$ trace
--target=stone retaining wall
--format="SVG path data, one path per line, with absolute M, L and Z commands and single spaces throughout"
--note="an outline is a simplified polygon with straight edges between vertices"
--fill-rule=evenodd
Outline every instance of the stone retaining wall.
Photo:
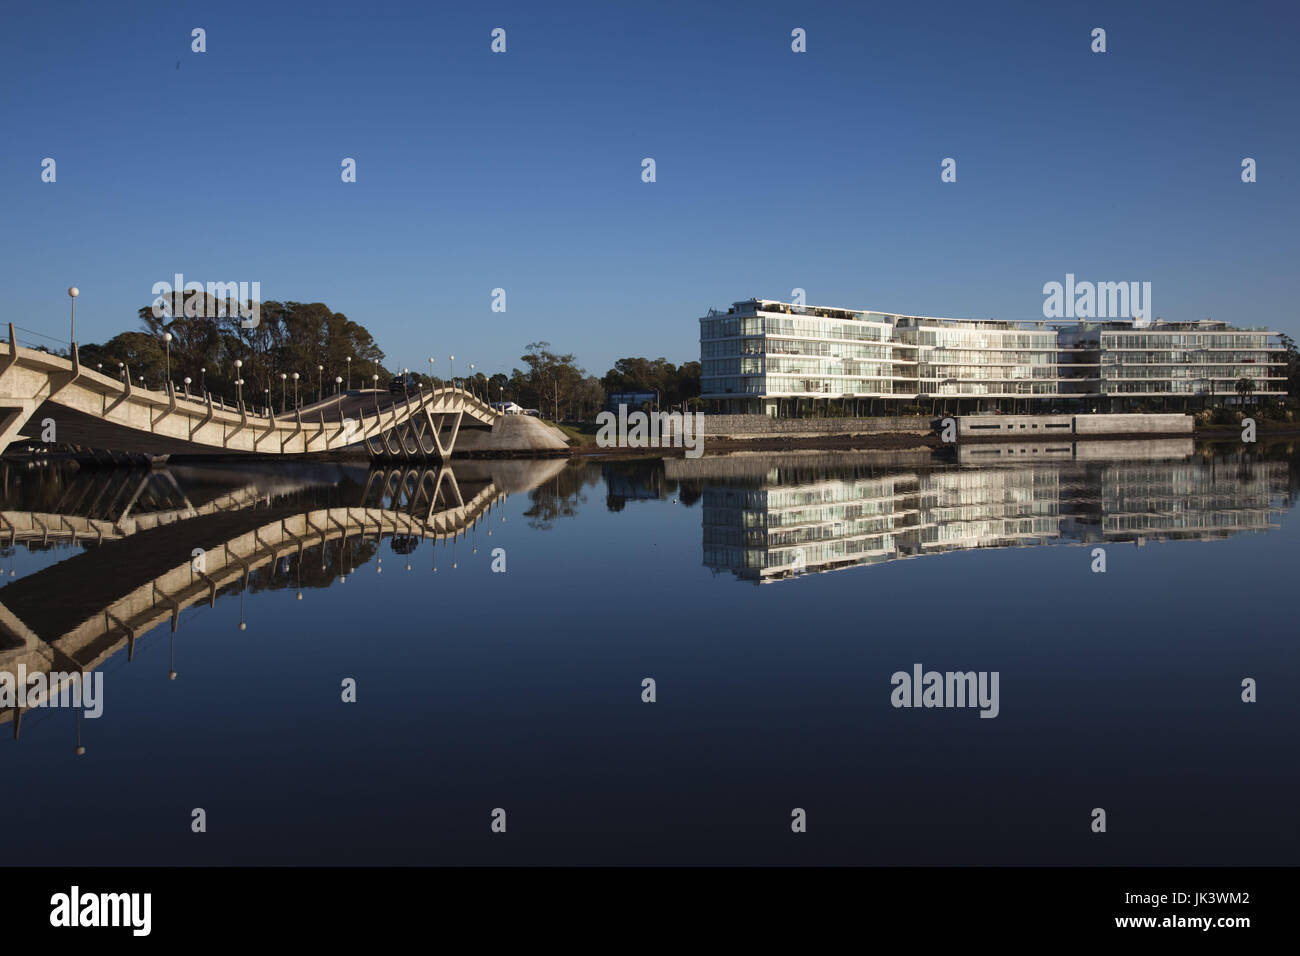
M 893 417 L 805 419 L 775 418 L 763 415 L 704 415 L 703 420 L 703 436 L 710 437 L 744 439 L 756 438 L 846 436 L 877 434 L 906 434 L 925 435 L 931 433 L 930 417 Z

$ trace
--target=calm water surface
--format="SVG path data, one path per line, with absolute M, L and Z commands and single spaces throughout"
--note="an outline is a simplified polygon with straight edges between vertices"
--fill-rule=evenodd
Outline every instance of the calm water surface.
M 797 454 L 615 463 L 457 462 L 449 469 L 174 464 L 164 472 L 2 465 L 0 668 L 92 669 L 105 675 L 101 718 L 55 708 L 0 711 L 0 775 L 9 784 L 8 821 L 0 855 L 6 864 L 984 863 L 1085 864 L 1295 864 L 1299 711 L 1296 607 L 1300 458 L 1293 447 L 1215 449 L 1178 442 L 896 453 Z M 892 673 L 924 669 L 999 672 L 1000 712 L 892 707 Z M 807 811 L 807 833 L 791 833 L 791 809 Z M 489 831 L 493 808 L 507 811 L 507 833 Z M 207 833 L 190 832 L 192 809 L 207 811 Z M 1090 832 L 1095 807 L 1107 810 L 1107 833 Z M 1242 703 L 1245 677 L 1258 681 L 1258 703 Z M 656 702 L 642 702 L 642 679 L 654 678 Z M 356 680 L 356 703 L 340 700 L 346 678 Z M 1093 573 L 1096 547 L 1105 549 L 1106 573 Z

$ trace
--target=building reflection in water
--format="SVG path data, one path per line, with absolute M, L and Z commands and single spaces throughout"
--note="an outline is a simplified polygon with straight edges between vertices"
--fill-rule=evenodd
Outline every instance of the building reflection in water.
M 1238 533 L 1269 531 L 1294 499 L 1295 485 L 1288 458 L 1267 459 L 1256 454 L 1196 452 L 1188 442 L 1067 444 L 1060 448 L 977 445 L 962 449 L 955 463 L 939 466 L 919 455 L 906 465 L 870 464 L 860 455 L 668 461 L 669 477 L 703 486 L 703 565 L 754 583 L 958 550 L 1072 544 L 1222 539 Z M 1144 448 L 1150 457 L 1135 458 Z
M 581 464 L 561 460 L 478 462 L 380 469 L 327 463 L 285 467 L 182 465 L 156 471 L 121 469 L 94 472 L 0 462 L 0 550 L 8 564 L 0 592 L 0 673 L 87 674 L 114 658 L 132 660 L 138 639 L 166 624 L 175 636 L 185 610 L 212 607 L 223 595 L 238 599 L 242 626 L 259 591 L 287 590 L 301 601 L 306 590 L 333 586 L 371 562 L 378 573 L 385 541 L 398 569 L 453 570 L 505 516 L 499 505 L 509 493 L 528 493 L 525 524 L 540 531 L 577 512 L 588 485 L 604 483 L 608 511 L 645 498 L 702 510 L 703 565 L 754 582 L 959 550 L 1047 545 L 1223 538 L 1240 532 L 1269 530 L 1296 497 L 1298 460 L 1293 448 L 1213 450 L 1176 442 L 990 445 L 900 452 L 754 455 Z M 49 565 L 17 577 L 12 563 L 18 548 L 49 553 Z M 0 723 L 10 722 L 18 738 L 23 710 L 0 706 Z M 178 677 L 173 645 L 166 675 Z

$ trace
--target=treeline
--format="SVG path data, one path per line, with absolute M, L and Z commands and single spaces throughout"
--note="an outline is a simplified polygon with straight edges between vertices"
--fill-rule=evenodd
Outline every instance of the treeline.
M 168 354 L 170 350 L 170 378 L 180 392 L 188 376 L 190 394 L 201 394 L 203 389 L 232 403 L 237 396 L 236 380 L 243 378 L 243 399 L 250 405 L 263 405 L 269 390 L 273 407 L 279 408 L 283 393 L 292 407 L 293 374 L 297 372 L 300 404 L 315 402 L 318 391 L 328 395 L 335 391 L 335 377 L 351 378 L 352 388 L 372 385 L 376 374 L 385 387 L 389 376 L 383 366 L 384 354 L 364 327 L 321 303 L 262 301 L 258 325 L 245 329 L 236 310 L 195 291 L 169 305 L 166 316 L 156 317 L 152 306 L 138 310 L 144 331 L 123 332 L 104 344 L 87 344 L 78 348 L 81 364 L 119 378 L 130 372 L 133 383 L 162 391 L 168 374 Z
M 306 405 L 341 388 L 387 388 L 392 376 L 405 370 L 384 368 L 385 355 L 366 328 L 322 303 L 262 301 L 256 326 L 245 328 L 236 306 L 197 291 L 165 297 L 158 317 L 152 305 L 138 310 L 142 331 L 123 332 L 105 343 L 80 346 L 81 364 L 119 378 L 129 373 L 134 384 L 163 391 L 168 374 L 178 391 L 201 395 L 206 391 L 230 404 L 237 400 L 237 380 L 243 379 L 242 394 L 246 405 L 262 406 L 269 396 L 272 408 L 293 407 L 295 372 L 299 404 Z M 588 374 L 573 354 L 556 351 L 547 341 L 531 342 L 510 375 L 458 366 L 455 381 L 489 402 L 511 401 L 556 420 L 592 421 L 613 393 L 657 393 L 661 409 L 700 407 L 700 364 L 696 361 L 677 366 L 663 358 L 622 357 L 603 377 Z M 446 384 L 451 380 L 429 375 L 421 369 L 409 369 L 410 380 L 425 386 Z
M 590 375 L 576 363 L 575 355 L 555 352 L 547 341 L 527 345 L 528 353 L 520 357 L 527 367 L 514 369 L 509 377 L 498 374 L 487 381 L 492 401 L 505 399 L 529 408 L 536 408 L 549 419 L 591 421 L 606 404 L 609 396 L 621 393 L 657 393 L 660 408 L 696 408 L 700 402 L 700 363 L 688 362 L 679 367 L 663 359 L 622 358 L 602 377 Z

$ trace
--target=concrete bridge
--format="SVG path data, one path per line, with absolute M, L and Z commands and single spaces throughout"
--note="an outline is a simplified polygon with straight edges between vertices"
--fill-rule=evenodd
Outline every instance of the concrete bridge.
M 0 347 L 0 454 L 18 438 L 40 439 L 47 419 L 54 423 L 56 442 L 96 450 L 111 450 L 151 456 L 211 454 L 265 456 L 284 456 L 363 450 L 378 459 L 450 459 L 461 429 L 489 430 L 504 416 L 468 391 L 448 386 L 397 397 L 377 390 L 350 392 L 281 416 L 252 415 L 244 403 L 229 408 L 207 396 L 183 395 L 170 382 L 163 393 L 81 366 L 75 343 L 70 359 L 17 345 L 12 323 L 7 348 Z
M 500 462 L 463 469 L 460 479 L 450 467 L 401 467 L 370 471 L 358 505 L 300 510 L 267 506 L 265 496 L 254 487 L 237 489 L 196 507 L 160 511 L 134 517 L 125 512 L 115 520 L 72 514 L 0 511 L 0 543 L 75 538 L 100 545 L 0 589 L 0 671 L 15 673 L 21 663 L 29 673 L 68 674 L 89 672 L 124 649 L 131 661 L 137 639 L 166 621 L 176 633 L 184 609 L 197 605 L 215 606 L 217 594 L 246 589 L 253 572 L 287 558 L 301 579 L 305 552 L 323 550 L 359 537 L 376 542 L 385 538 L 451 540 L 469 533 L 509 492 L 535 486 L 565 467 L 562 461 L 522 463 Z M 13 708 L 0 711 L 0 723 L 11 720 L 18 738 L 23 711 Z

